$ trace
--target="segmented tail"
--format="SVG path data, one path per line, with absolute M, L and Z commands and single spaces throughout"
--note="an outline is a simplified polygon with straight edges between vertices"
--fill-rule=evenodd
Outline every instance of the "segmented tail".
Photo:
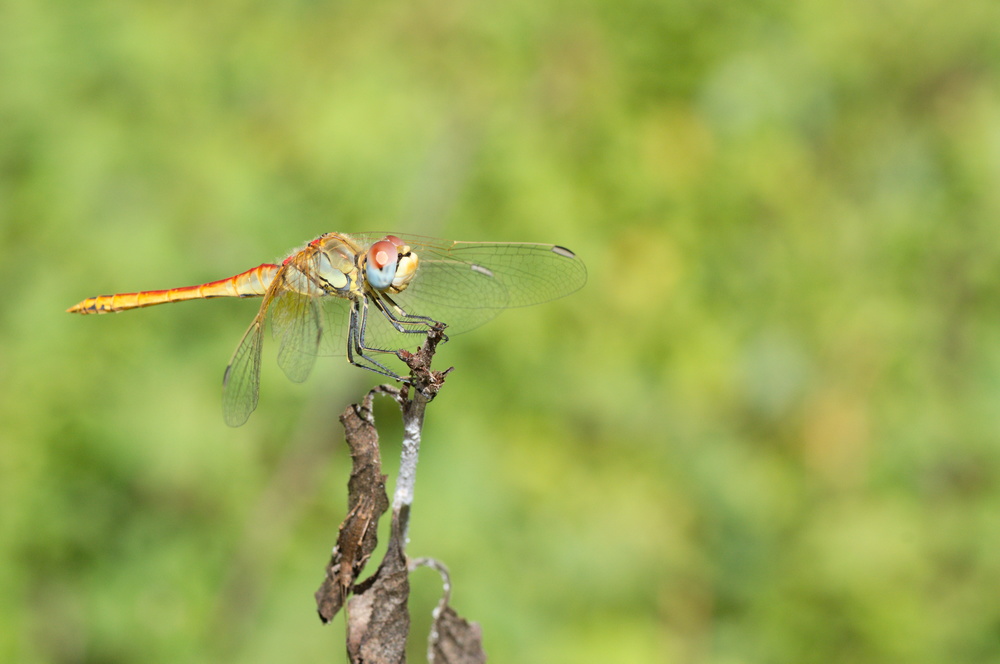
M 264 295 L 279 269 L 279 265 L 263 264 L 232 277 L 199 285 L 165 290 L 147 291 L 90 297 L 69 308 L 67 312 L 85 314 L 100 314 L 187 300 L 220 297 L 247 297 Z

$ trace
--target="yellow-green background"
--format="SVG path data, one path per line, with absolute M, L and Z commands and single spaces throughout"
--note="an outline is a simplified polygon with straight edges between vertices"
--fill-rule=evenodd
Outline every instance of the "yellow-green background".
M 289 384 L 266 351 L 260 408 L 241 429 L 226 429 L 220 414 L 221 371 L 256 308 L 250 301 L 194 302 L 105 317 L 70 317 L 63 310 L 86 295 L 177 286 L 223 277 L 265 262 L 326 231 L 396 230 L 457 239 L 554 242 L 570 247 L 586 261 L 591 279 L 582 291 L 552 304 L 511 312 L 442 348 L 439 362 L 457 368 L 427 414 L 409 552 L 438 557 L 452 568 L 456 609 L 482 624 L 492 662 L 588 663 L 995 662 L 1000 653 L 1000 4 L 983 0 L 739 2 L 720 0 L 314 2 L 1 0 L 0 10 L 0 660 L 14 662 L 320 662 L 343 658 L 343 622 L 320 626 L 312 600 L 344 509 L 347 459 L 335 416 L 378 379 L 337 359 L 322 360 L 306 385 Z M 438 581 L 426 569 L 414 577 L 412 661 L 420 661 Z M 388 467 L 398 456 L 399 427 L 392 407 L 378 406 Z

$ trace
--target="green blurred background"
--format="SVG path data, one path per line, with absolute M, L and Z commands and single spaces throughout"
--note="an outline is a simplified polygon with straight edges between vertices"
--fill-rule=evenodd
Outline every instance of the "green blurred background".
M 1000 4 L 993 2 L 733 2 L 714 0 L 343 2 L 217 0 L 210 3 L 0 0 L 0 274 L 6 293 L 0 319 L 0 660 L 14 662 L 341 661 L 344 622 L 320 626 L 312 600 L 344 509 L 348 461 L 336 416 L 378 380 L 338 359 L 322 361 L 306 385 L 290 384 L 266 349 L 260 408 L 241 429 L 226 429 L 220 413 L 221 372 L 257 306 L 249 301 L 194 302 L 113 316 L 72 318 L 63 310 L 86 295 L 191 284 L 235 274 L 328 231 L 392 230 L 458 239 L 555 242 L 573 248 L 589 265 L 590 283 L 568 299 L 506 314 L 443 348 L 437 361 L 457 368 L 428 412 L 409 552 L 440 558 L 453 570 L 455 608 L 483 625 L 486 649 L 494 662 L 992 662 L 1000 660 L 1000 306 Z M 420 661 L 439 582 L 426 569 L 414 575 L 412 661 Z M 390 404 L 377 407 L 388 470 L 398 458 L 399 420 Z

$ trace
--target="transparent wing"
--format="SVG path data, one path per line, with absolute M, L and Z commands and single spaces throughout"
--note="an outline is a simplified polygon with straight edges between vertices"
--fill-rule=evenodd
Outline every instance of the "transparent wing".
M 348 334 L 350 322 L 350 300 L 329 295 L 318 299 L 316 302 L 322 328 L 318 350 L 318 355 L 345 355 L 348 341 Z
M 447 241 L 413 236 L 401 236 L 417 254 L 420 260 L 417 273 L 406 290 L 392 298 L 409 313 L 427 316 L 448 324 L 452 334 L 473 329 L 493 318 L 503 309 L 533 305 L 562 297 L 576 291 L 586 283 L 587 273 L 583 262 L 567 249 L 550 244 Z M 366 245 L 381 238 L 384 234 L 366 234 L 357 238 Z
M 455 242 L 445 248 L 430 246 L 424 248 L 424 254 L 428 256 L 428 277 L 452 291 L 451 299 L 455 304 L 475 308 L 504 308 L 534 305 L 563 297 L 579 289 L 586 283 L 587 273 L 583 262 L 567 249 L 554 245 L 526 243 L 497 243 Z M 462 275 L 468 269 L 486 278 L 493 279 L 506 290 L 506 299 L 482 297 L 482 278 L 471 281 Z M 471 290 L 464 289 L 466 285 L 472 286 Z
M 447 324 L 449 334 L 455 334 L 473 329 L 489 321 L 510 305 L 511 293 L 507 285 L 495 276 L 495 272 L 475 269 L 471 266 L 479 264 L 446 259 L 424 259 L 422 255 L 416 275 L 404 291 L 391 297 L 408 313 L 425 316 Z
M 278 343 L 277 362 L 288 378 L 294 382 L 304 382 L 308 377 L 315 363 L 318 347 L 323 330 L 321 309 L 317 302 L 318 298 L 286 289 L 277 292 L 270 306 L 270 317 L 273 336 Z
M 257 406 L 258 401 L 263 321 L 262 315 L 258 314 L 246 332 L 227 367 L 224 375 L 222 400 L 224 420 L 229 426 L 238 427 L 245 423 Z

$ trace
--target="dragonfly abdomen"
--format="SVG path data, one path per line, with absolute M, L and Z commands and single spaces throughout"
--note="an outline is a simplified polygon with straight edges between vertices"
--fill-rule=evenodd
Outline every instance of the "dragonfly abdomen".
M 262 296 L 270 285 L 278 269 L 278 265 L 262 264 L 243 273 L 224 279 L 189 287 L 98 296 L 85 299 L 67 310 L 71 313 L 92 314 L 109 313 L 173 302 L 220 297 L 243 297 Z

